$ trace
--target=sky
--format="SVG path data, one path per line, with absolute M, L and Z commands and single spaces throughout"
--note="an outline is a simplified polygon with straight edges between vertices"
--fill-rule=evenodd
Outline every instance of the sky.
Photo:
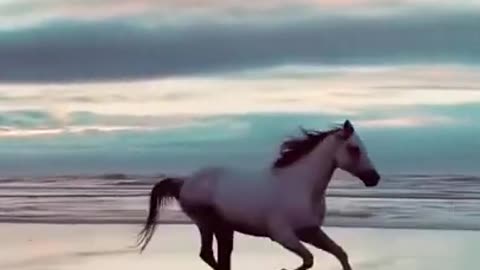
M 219 0 L 178 0 L 172 1 L 133 0 L 0 0 L 0 172 L 4 175 L 21 175 L 114 172 L 185 172 L 202 166 L 222 164 L 248 168 L 267 166 L 274 160 L 280 144 L 287 136 L 299 134 L 298 127 L 326 129 L 347 119 L 352 121 L 379 170 L 384 173 L 477 173 L 480 159 L 480 79 L 478 75 L 480 68 L 480 0 L 450 1 L 417 0 L 277 0 L 255 1 Z

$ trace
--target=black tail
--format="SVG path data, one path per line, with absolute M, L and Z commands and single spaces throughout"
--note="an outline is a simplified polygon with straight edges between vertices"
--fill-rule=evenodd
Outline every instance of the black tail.
M 181 187 L 182 187 L 184 180 L 175 178 L 166 178 L 155 185 L 152 189 L 150 197 L 150 205 L 148 217 L 146 221 L 145 225 L 143 229 L 139 234 L 137 245 L 143 251 L 146 247 L 151 239 L 156 229 L 159 207 L 161 207 L 171 200 L 176 199 L 178 200 Z

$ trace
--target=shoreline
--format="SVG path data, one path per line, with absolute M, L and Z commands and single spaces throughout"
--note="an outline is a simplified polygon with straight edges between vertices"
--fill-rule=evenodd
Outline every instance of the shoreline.
M 420 226 L 413 224 L 410 226 L 402 226 L 394 225 L 390 226 L 378 225 L 365 225 L 343 224 L 326 224 L 321 226 L 323 228 L 358 229 L 367 229 L 390 230 L 420 231 L 449 231 L 456 232 L 454 231 L 476 232 L 480 233 L 480 229 L 476 228 L 461 227 L 453 228 L 446 226 Z M 128 221 L 123 222 L 109 221 L 94 221 L 90 222 L 86 221 L 79 222 L 69 221 L 60 221 L 56 222 L 48 221 L 0 221 L 0 226 L 5 225 L 13 225 L 17 224 L 22 225 L 63 226 L 71 225 L 76 226 L 132 226 L 136 225 L 141 226 L 145 223 L 142 222 Z M 156 223 L 160 226 L 194 226 L 195 224 L 189 221 L 161 221 Z

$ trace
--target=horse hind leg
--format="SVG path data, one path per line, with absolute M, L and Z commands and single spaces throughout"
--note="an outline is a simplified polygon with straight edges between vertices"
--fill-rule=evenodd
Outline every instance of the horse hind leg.
M 201 244 L 200 253 L 199 255 L 202 260 L 213 269 L 216 270 L 218 269 L 218 265 L 216 261 L 215 260 L 213 252 L 213 235 L 214 237 L 213 231 L 211 227 L 206 225 L 200 225 L 196 224 L 199 230 L 201 238 Z
M 199 212 L 201 215 L 200 220 L 202 225 L 199 226 L 202 236 L 202 245 L 201 258 L 215 270 L 231 270 L 231 255 L 233 251 L 233 243 L 234 231 L 218 214 L 212 207 L 204 207 Z M 212 247 L 213 245 L 213 236 L 215 236 L 217 241 L 217 262 L 214 260 Z
M 218 270 L 219 268 L 217 261 L 215 259 L 213 251 L 213 241 L 216 217 L 210 207 L 202 205 L 190 205 L 186 204 L 181 201 L 180 205 L 185 214 L 190 217 L 197 227 L 200 234 L 201 241 L 201 245 L 200 249 L 199 256 L 202 260 L 204 262 L 214 270 Z
M 234 230 L 226 226 L 217 226 L 215 233 L 217 240 L 218 247 L 217 248 L 218 270 L 231 270 L 231 255 L 233 251 Z
M 208 206 L 191 206 L 189 207 L 184 204 L 182 207 L 183 211 L 195 222 L 199 230 L 201 238 L 201 247 L 199 257 L 214 270 L 231 270 L 231 254 L 233 250 L 233 238 L 234 230 L 227 226 L 212 207 Z M 213 253 L 213 237 L 215 236 L 217 240 L 217 245 L 218 257 L 216 262 Z

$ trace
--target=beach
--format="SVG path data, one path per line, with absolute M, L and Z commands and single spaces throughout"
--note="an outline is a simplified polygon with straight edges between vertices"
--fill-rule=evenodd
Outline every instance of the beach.
M 191 225 L 161 225 L 145 252 L 141 254 L 133 247 L 140 225 L 67 225 L 31 224 L 1 224 L 0 229 L 0 270 L 54 270 L 135 269 L 176 269 L 180 270 L 195 269 L 209 269 L 197 256 L 199 245 L 197 230 Z M 353 269 L 360 270 L 431 270 L 475 269 L 478 262 L 478 251 L 480 247 L 480 233 L 471 231 L 379 229 L 345 228 L 327 227 L 326 231 L 343 246 L 350 256 Z M 233 269 L 293 269 L 300 261 L 297 257 L 265 238 L 257 238 L 236 234 L 233 258 Z M 340 265 L 329 255 L 310 247 L 315 256 L 315 265 L 313 269 L 323 269 L 328 270 L 341 269 Z

